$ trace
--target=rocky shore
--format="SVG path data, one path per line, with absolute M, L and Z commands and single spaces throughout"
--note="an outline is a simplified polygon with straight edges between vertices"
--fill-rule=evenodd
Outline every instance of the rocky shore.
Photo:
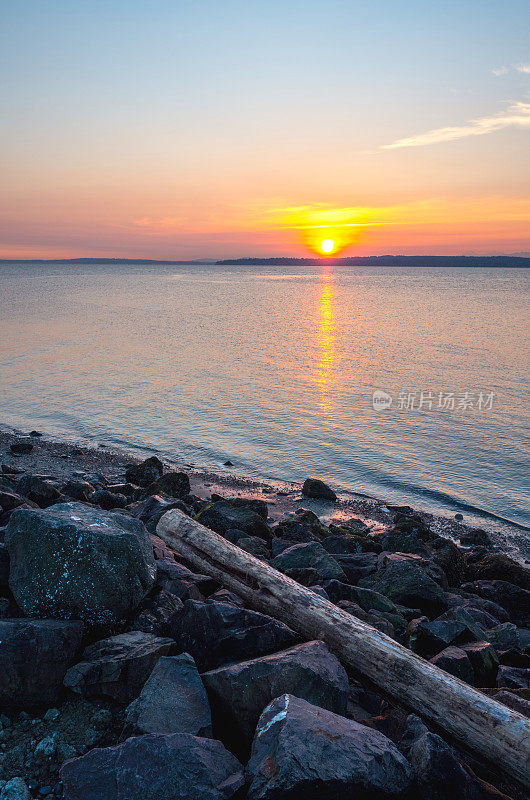
M 487 531 L 360 496 L 345 501 L 316 479 L 303 484 L 269 484 L 163 464 L 155 455 L 140 462 L 125 454 L 45 441 L 35 432 L 28 436 L 0 433 L 0 800 L 64 797 L 68 800 L 343 800 L 421 800 L 523 800 L 528 794 L 496 768 L 468 754 L 344 667 L 322 641 L 304 641 L 284 623 L 245 607 L 244 601 L 209 577 L 198 573 L 155 534 L 163 513 L 174 507 L 437 665 L 526 716 L 530 716 L 530 570 L 495 547 Z

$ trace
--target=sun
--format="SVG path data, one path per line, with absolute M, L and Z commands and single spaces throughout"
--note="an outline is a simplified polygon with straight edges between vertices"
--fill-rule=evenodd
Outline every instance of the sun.
M 327 238 L 322 240 L 320 244 L 320 248 L 322 252 L 327 254 L 332 253 L 335 248 L 335 242 L 332 238 Z

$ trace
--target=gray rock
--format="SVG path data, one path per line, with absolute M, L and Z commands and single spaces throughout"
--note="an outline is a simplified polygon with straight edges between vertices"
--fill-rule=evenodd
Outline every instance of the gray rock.
M 474 676 L 474 684 L 478 687 L 494 687 L 496 684 L 496 680 L 499 664 L 499 660 L 495 649 L 487 642 L 482 641 L 461 645 L 461 649 L 465 652 L 470 661 L 473 668 Z
M 129 703 L 137 697 L 159 658 L 175 652 L 175 643 L 170 638 L 162 638 L 138 631 L 132 631 L 102 640 L 88 646 L 83 653 L 82 660 L 67 671 L 64 680 L 64 685 L 76 693 L 88 698 L 102 696 L 107 696 L 124 703 Z
M 472 685 L 474 681 L 474 671 L 470 661 L 466 652 L 458 647 L 448 647 L 432 658 L 430 659 L 431 663 L 439 668 Z
M 274 700 L 264 711 L 259 720 L 252 748 L 252 755 L 247 767 L 247 775 L 250 781 L 248 800 L 272 800 L 287 799 L 322 800 L 326 798 L 355 798 L 359 800 L 401 798 L 408 790 L 412 781 L 412 771 L 407 761 L 390 740 L 379 732 L 311 704 L 292 695 L 286 694 Z
M 187 653 L 177 656 L 161 657 L 156 664 L 150 676 L 147 680 L 138 698 L 126 710 L 126 730 L 128 734 L 143 734 L 154 733 L 159 734 L 188 733 L 196 736 L 211 737 L 212 733 L 210 708 L 207 695 L 193 659 Z
M 25 475 L 18 480 L 17 489 L 18 492 L 41 507 L 45 508 L 55 503 L 60 496 L 59 492 L 53 484 L 37 475 Z
M 25 509 L 13 511 L 6 530 L 5 541 L 11 560 L 9 585 L 17 602 L 27 616 L 82 619 L 89 624 L 113 624 L 125 618 L 135 609 L 154 582 L 156 569 L 149 535 L 141 522 L 123 514 L 107 512 L 75 502 L 56 505 L 46 511 Z
M 194 659 L 200 672 L 218 667 L 225 663 L 253 658 L 286 648 L 298 643 L 299 637 L 286 626 L 271 617 L 239 607 L 230 603 L 209 602 L 203 603 L 189 599 L 184 605 L 184 612 L 176 619 L 171 635 L 175 640 L 180 651 L 190 653 Z
M 270 558 L 270 552 L 264 540 L 258 537 L 245 537 L 238 538 L 237 546 L 243 550 L 261 560 L 266 560 Z
M 302 494 L 309 498 L 323 499 L 333 501 L 337 499 L 336 493 L 325 483 L 319 479 L 313 478 L 307 478 L 304 482 L 302 489 Z
M 190 492 L 190 483 L 188 475 L 182 472 L 169 472 L 162 475 L 149 485 L 148 490 L 150 494 L 156 494 L 161 493 L 177 499 L 185 498 Z
M 115 747 L 95 748 L 83 756 L 66 762 L 59 773 L 64 786 L 64 800 L 230 800 L 244 785 L 242 765 L 218 741 L 195 737 L 184 732 L 170 735 L 149 735 L 134 737 Z
M 261 712 L 274 698 L 286 693 L 293 694 L 313 704 L 342 715 L 346 713 L 349 686 L 346 672 L 336 657 L 331 654 L 324 642 L 315 641 L 299 645 L 281 652 L 235 664 L 231 664 L 203 674 L 203 680 L 210 698 L 215 720 L 219 721 L 219 729 L 236 742 L 238 747 L 249 746 Z
M 512 689 L 530 689 L 530 668 L 524 668 L 512 667 L 501 665 L 499 668 L 497 678 L 497 686 Z
M 88 496 L 88 501 L 104 510 L 110 510 L 118 508 L 124 508 L 127 504 L 127 499 L 122 493 L 114 493 L 106 489 L 97 489 Z
M 319 580 L 324 581 L 334 579 L 341 581 L 346 581 L 346 575 L 335 559 L 317 542 L 294 544 L 274 558 L 271 563 L 274 568 L 285 573 L 289 573 L 294 570 L 313 568 Z
M 222 535 L 233 529 L 243 531 L 246 536 L 255 536 L 269 542 L 272 537 L 272 532 L 262 514 L 258 513 L 252 504 L 239 505 L 227 500 L 220 500 L 213 503 L 197 514 L 196 518 L 201 524 Z
M 412 561 L 390 561 L 375 574 L 360 580 L 360 586 L 372 589 L 388 597 L 395 603 L 413 608 L 419 608 L 428 616 L 435 616 L 445 610 L 446 605 L 441 587 L 427 573 L 425 569 Z
M 153 456 L 138 464 L 131 464 L 126 468 L 125 473 L 126 481 L 139 486 L 147 487 L 159 478 L 163 472 L 163 464 L 157 457 Z
M 0 800 L 31 800 L 31 795 L 28 787 L 24 780 L 20 777 L 14 777 L 5 784 L 0 794 Z
M 480 782 L 466 770 L 457 758 L 453 749 L 439 736 L 427 731 L 413 742 L 408 752 L 408 758 L 412 765 L 418 785 L 421 798 L 432 800 L 455 800 L 460 797 L 464 800 L 480 800 L 487 796 L 481 790 Z
M 279 522 L 274 529 L 274 536 L 293 544 L 303 542 L 309 542 L 319 540 L 329 536 L 329 529 L 323 525 L 316 514 L 309 510 L 303 509 Z
M 4 708 L 27 708 L 38 705 L 54 704 L 58 700 L 62 690 L 63 679 L 81 644 L 83 629 L 83 623 L 57 620 L 3 619 L 0 623 L 0 705 Z

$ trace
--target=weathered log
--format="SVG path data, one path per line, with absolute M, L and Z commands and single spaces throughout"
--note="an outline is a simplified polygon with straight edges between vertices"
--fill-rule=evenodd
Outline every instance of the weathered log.
M 486 758 L 517 779 L 525 786 L 530 787 L 530 720 L 426 661 L 376 629 L 354 617 L 325 599 L 242 550 L 178 510 L 170 510 L 160 519 L 156 533 L 200 572 L 209 575 L 244 599 L 252 608 L 275 617 L 308 639 L 322 639 L 344 664 L 349 665 L 402 704 L 446 731 L 469 749 Z

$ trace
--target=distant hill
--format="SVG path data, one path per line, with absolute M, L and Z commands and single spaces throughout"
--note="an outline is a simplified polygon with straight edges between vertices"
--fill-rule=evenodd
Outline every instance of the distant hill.
M 381 256 L 364 256 L 340 258 L 284 258 L 280 257 L 266 258 L 249 258 L 227 259 L 215 262 L 221 265 L 255 265 L 259 264 L 274 265 L 315 265 L 325 263 L 348 266 L 407 266 L 430 267 L 511 267 L 530 268 L 530 257 L 506 256 L 427 256 L 385 255 Z

